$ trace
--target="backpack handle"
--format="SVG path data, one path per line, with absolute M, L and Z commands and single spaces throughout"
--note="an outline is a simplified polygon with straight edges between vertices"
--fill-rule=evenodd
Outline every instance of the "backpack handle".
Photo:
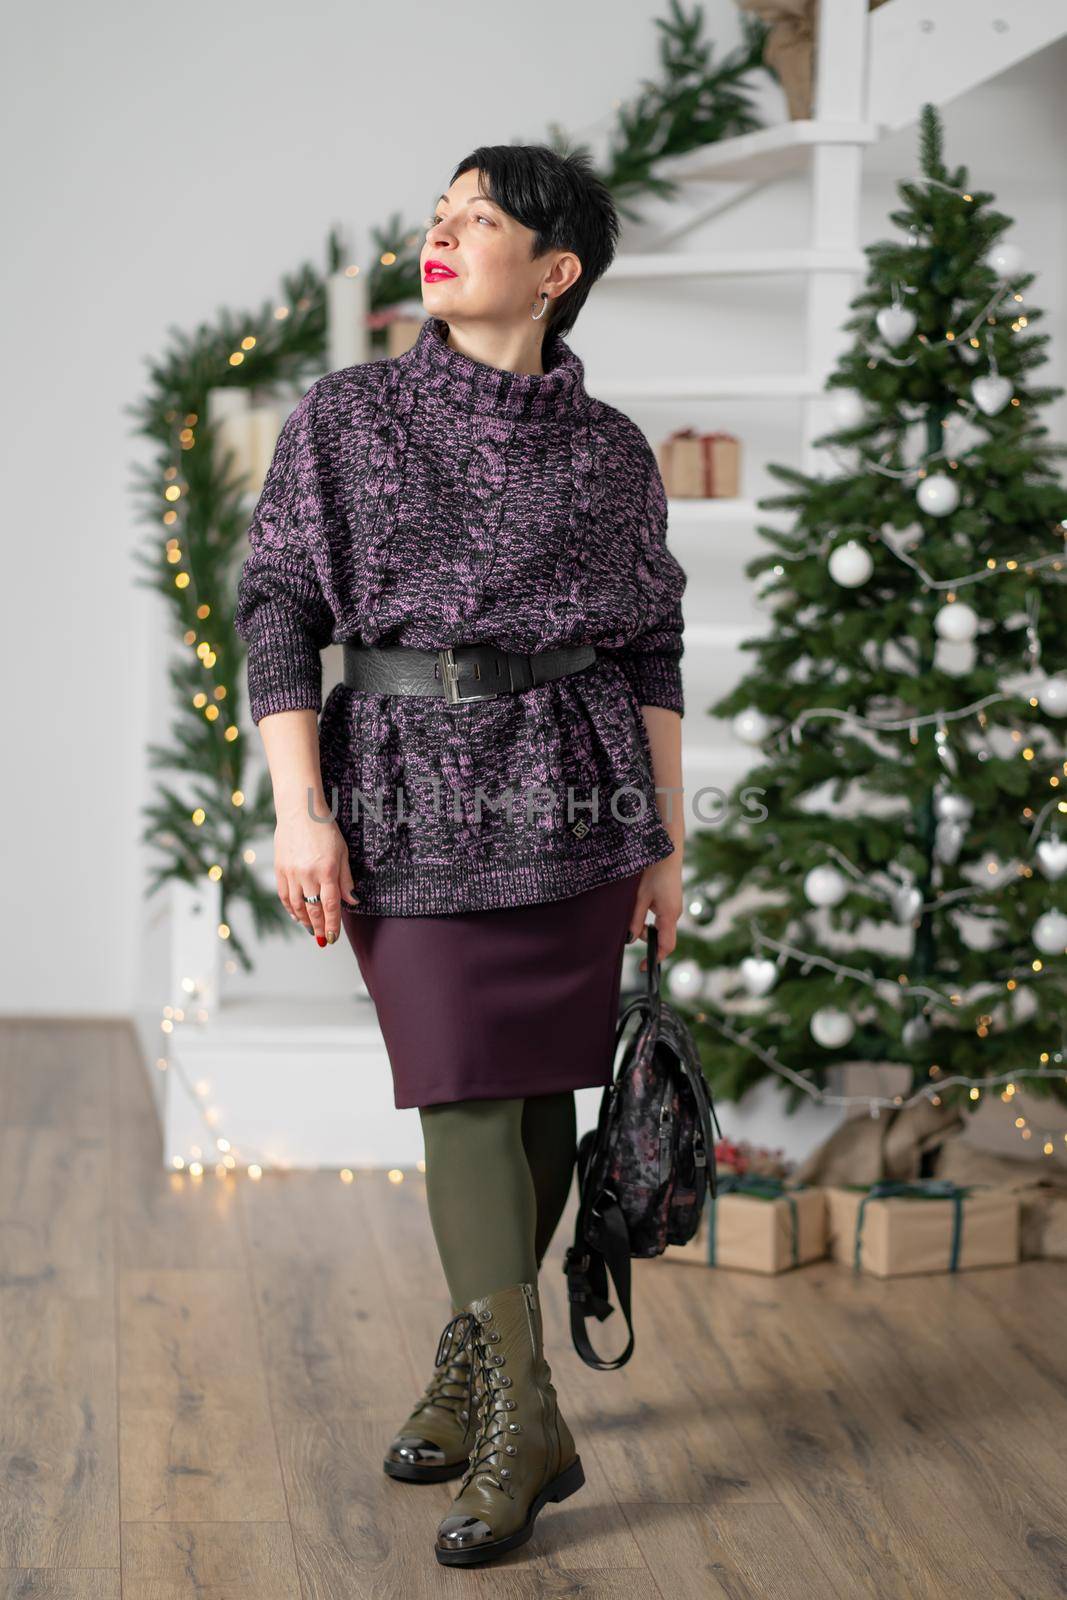
M 647 957 L 646 990 L 648 1002 L 652 1011 L 658 1010 L 660 996 L 660 966 L 658 952 L 658 932 L 655 923 L 647 923 L 645 927 L 647 942 Z

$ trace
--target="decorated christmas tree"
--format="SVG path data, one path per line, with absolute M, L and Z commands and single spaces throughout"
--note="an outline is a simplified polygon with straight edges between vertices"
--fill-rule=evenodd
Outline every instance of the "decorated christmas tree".
M 929 104 L 920 117 L 921 176 L 898 185 L 902 206 L 890 215 L 904 237 L 868 246 L 869 275 L 845 326 L 853 338 L 827 383 L 836 428 L 815 440 L 829 466 L 817 476 L 774 463 L 769 471 L 789 488 L 757 503 L 795 513 L 788 531 L 760 527 L 769 549 L 747 565 L 773 619 L 764 637 L 744 641 L 755 662 L 734 690 L 709 709 L 759 753 L 714 826 L 689 813 L 685 910 L 668 982 L 674 998 L 692 1003 L 691 1019 L 714 1092 L 732 1100 L 772 1072 L 789 1085 L 788 1107 L 826 1087 L 828 1070 L 845 1061 L 900 1063 L 912 1071 L 910 1097 L 976 1101 L 987 1087 L 1010 1099 L 1017 1081 L 1067 1104 L 1067 760 L 1067 557 L 1067 499 L 1039 409 L 1065 391 L 1032 381 L 1046 357 L 1019 249 L 1002 238 L 1011 221 L 943 162 L 941 123 Z

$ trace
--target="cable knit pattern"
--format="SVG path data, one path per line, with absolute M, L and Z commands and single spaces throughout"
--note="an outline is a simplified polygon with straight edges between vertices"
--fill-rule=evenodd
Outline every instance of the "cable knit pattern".
M 629 874 L 673 852 L 658 812 L 642 704 L 684 711 L 681 674 L 685 573 L 666 545 L 667 501 L 653 450 L 633 420 L 585 390 L 583 363 L 561 338 L 546 336 L 543 374 L 517 374 L 476 361 L 449 348 L 447 323 L 428 317 L 410 351 L 330 373 L 313 384 L 283 426 L 249 529 L 249 550 L 239 579 L 234 626 L 246 645 L 251 719 L 291 709 L 319 711 L 319 750 L 326 798 L 348 845 L 358 900 L 364 911 L 397 915 L 441 914 L 559 899 Z M 531 653 L 563 645 L 596 644 L 600 653 L 592 668 L 531 689 L 453 706 L 436 697 L 374 695 L 336 685 L 322 705 L 321 650 L 344 641 L 431 649 L 474 642 Z

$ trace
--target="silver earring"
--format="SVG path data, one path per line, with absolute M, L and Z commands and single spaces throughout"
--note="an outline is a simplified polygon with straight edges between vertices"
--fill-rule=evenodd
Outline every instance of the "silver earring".
M 540 312 L 536 313 L 531 313 L 531 320 L 541 320 L 547 308 L 548 300 L 548 296 L 542 291 L 542 296 L 543 304 Z

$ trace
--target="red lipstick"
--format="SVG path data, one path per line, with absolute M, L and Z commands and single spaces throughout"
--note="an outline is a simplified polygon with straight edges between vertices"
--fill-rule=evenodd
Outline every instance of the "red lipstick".
M 423 271 L 424 281 L 436 281 L 458 276 L 455 272 L 439 260 L 431 259 L 425 263 Z

